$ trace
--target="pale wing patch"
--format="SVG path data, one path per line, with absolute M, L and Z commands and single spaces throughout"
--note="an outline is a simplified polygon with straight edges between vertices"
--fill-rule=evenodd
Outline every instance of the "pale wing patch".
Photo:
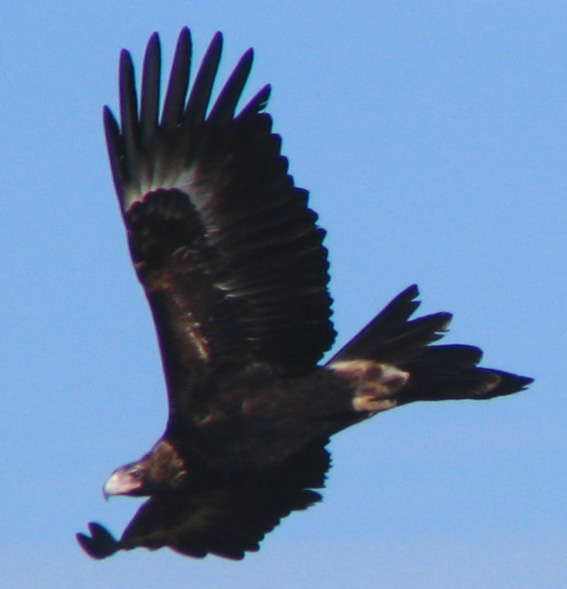
M 132 205 L 143 200 L 147 193 L 160 190 L 178 189 L 185 193 L 191 197 L 192 193 L 192 189 L 195 185 L 195 175 L 193 166 L 187 169 L 176 166 L 174 162 L 168 161 L 159 161 L 155 163 L 154 168 L 149 176 L 141 178 L 139 184 L 132 183 L 126 186 L 124 190 L 122 204 L 125 211 L 128 211 Z

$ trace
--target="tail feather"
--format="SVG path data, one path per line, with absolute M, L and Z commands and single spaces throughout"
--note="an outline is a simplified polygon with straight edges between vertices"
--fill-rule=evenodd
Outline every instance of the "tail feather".
M 408 320 L 421 303 L 415 300 L 419 293 L 417 286 L 413 285 L 406 289 L 396 297 L 354 338 L 345 345 L 328 363 L 358 359 L 379 360 L 380 362 L 395 364 L 421 353 L 428 344 L 441 338 L 447 329 L 452 317 L 451 313 L 438 313 L 411 320 Z
M 410 320 L 411 315 L 419 307 L 417 286 L 412 285 L 394 299 L 354 338 L 335 355 L 329 363 L 357 360 L 370 360 L 383 364 L 390 364 L 410 375 L 408 381 L 396 394 L 398 405 L 420 400 L 485 399 L 514 393 L 526 388 L 534 379 L 494 369 L 478 367 L 483 354 L 480 348 L 468 345 L 429 345 L 442 337 L 451 319 L 450 313 L 438 313 Z
M 461 354 L 461 349 L 456 355 L 453 346 L 431 346 L 424 351 L 423 355 L 412 361 L 401 363 L 399 368 L 410 373 L 410 378 L 407 384 L 398 394 L 398 405 L 416 401 L 458 400 L 463 399 L 488 399 L 514 393 L 524 389 L 533 379 L 494 369 L 485 368 L 476 366 L 482 355 L 480 350 L 471 346 L 454 346 L 467 349 L 466 354 Z

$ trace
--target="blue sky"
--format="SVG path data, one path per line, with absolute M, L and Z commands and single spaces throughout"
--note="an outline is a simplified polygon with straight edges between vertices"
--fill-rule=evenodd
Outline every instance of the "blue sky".
M 0 584 L 17 587 L 105 587 L 113 586 L 235 588 L 453 587 L 564 587 L 567 583 L 567 525 L 565 309 L 567 238 L 567 6 L 555 1 L 356 2 L 225 0 L 221 2 L 23 2 L 2 6 L 0 157 L 2 176 L 0 368 L 3 501 L 1 507 Z M 139 65 L 148 36 L 159 30 L 167 62 L 183 25 L 191 26 L 199 57 L 216 29 L 225 32 L 224 77 L 247 47 L 256 47 L 256 61 L 247 96 L 269 81 L 275 87 L 270 106 L 297 184 L 311 190 L 311 201 L 328 233 L 338 346 L 357 331 L 395 294 L 414 281 L 420 285 L 424 312 L 451 311 L 456 316 L 447 341 L 482 345 L 487 365 L 536 377 L 530 392 L 485 403 L 418 404 L 387 413 L 338 435 L 332 444 L 334 463 L 323 504 L 285 520 L 258 552 L 238 564 L 214 558 L 192 561 L 165 550 L 155 553 L 139 550 L 100 562 L 91 561 L 75 544 L 74 533 L 97 519 L 119 534 L 138 506 L 135 499 L 102 500 L 101 484 L 116 466 L 139 457 L 160 436 L 166 416 L 161 368 L 149 312 L 131 267 L 107 163 L 101 123 L 101 105 L 117 106 L 117 61 L 120 48 L 129 47 Z

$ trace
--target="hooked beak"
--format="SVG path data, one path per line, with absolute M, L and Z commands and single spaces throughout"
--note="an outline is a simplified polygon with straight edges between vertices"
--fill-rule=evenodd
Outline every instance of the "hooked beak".
M 121 470 L 117 470 L 107 480 L 103 487 L 103 496 L 107 501 L 110 496 L 121 495 L 127 495 L 132 494 L 140 490 L 142 486 L 140 478 L 133 476 L 133 474 L 127 471 Z

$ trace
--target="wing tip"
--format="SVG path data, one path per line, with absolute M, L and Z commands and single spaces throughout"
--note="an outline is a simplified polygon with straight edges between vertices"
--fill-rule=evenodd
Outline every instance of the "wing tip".
M 91 535 L 80 533 L 76 533 L 76 539 L 85 552 L 94 559 L 101 560 L 115 554 L 120 548 L 120 544 L 112 535 L 108 530 L 101 525 L 95 522 L 89 522 L 88 527 Z
M 272 86 L 270 84 L 266 84 L 249 102 L 241 111 L 238 116 L 238 118 L 242 118 L 251 115 L 257 114 L 265 110 L 271 95 L 272 90 Z
M 156 43 L 160 44 L 160 37 L 159 32 L 155 31 L 150 35 L 147 46 L 152 46 L 156 44 Z
M 222 45 L 224 41 L 224 36 L 222 32 L 221 31 L 217 31 L 213 36 L 210 45 L 213 46 L 220 44 Z
M 127 49 L 123 48 L 120 52 L 119 59 L 119 63 L 120 71 L 122 72 L 124 68 L 133 68 L 133 58 L 131 52 Z
M 115 186 L 121 200 L 140 176 L 147 177 L 159 176 L 162 163 L 140 159 L 140 151 L 158 150 L 168 145 L 166 140 L 163 146 L 158 128 L 171 127 L 171 133 L 177 133 L 178 125 L 185 125 L 184 141 L 193 135 L 188 130 L 212 118 L 222 122 L 236 117 L 235 109 L 252 67 L 254 51 L 251 47 L 244 52 L 209 113 L 212 91 L 223 49 L 224 37 L 220 30 L 214 34 L 201 61 L 201 66 L 193 83 L 189 84 L 189 74 L 192 58 L 192 39 L 190 27 L 184 26 L 179 33 L 163 103 L 160 109 L 161 46 L 160 35 L 156 30 L 150 35 L 146 47 L 143 72 L 139 97 L 136 81 L 136 70 L 132 53 L 127 49 L 120 50 L 119 67 L 119 105 L 117 117 L 108 106 L 102 109 Z M 258 113 L 266 107 L 271 90 L 268 84 L 262 88 L 240 114 Z M 182 166 L 185 151 L 173 154 Z

